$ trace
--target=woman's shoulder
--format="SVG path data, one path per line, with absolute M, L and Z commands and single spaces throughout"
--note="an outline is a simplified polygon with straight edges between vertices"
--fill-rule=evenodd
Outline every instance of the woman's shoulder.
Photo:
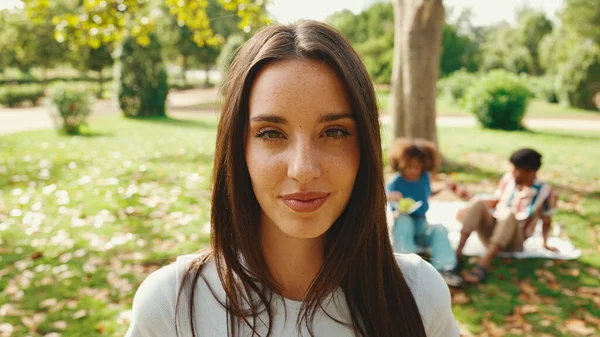
M 171 295 L 176 295 L 177 288 L 181 281 L 181 277 L 191 262 L 199 256 L 194 254 L 178 256 L 175 261 L 172 263 L 162 267 L 148 275 L 136 292 L 136 297 L 145 297 L 145 295 L 153 295 L 157 294 L 156 290 L 164 290 L 159 292 L 165 297 L 171 297 Z M 163 291 L 169 289 L 174 291 Z
M 148 275 L 138 288 L 134 297 L 132 309 L 132 321 L 126 336 L 128 337 L 155 336 L 175 336 L 175 320 L 176 302 L 180 284 L 184 273 L 189 265 L 199 255 L 185 255 L 177 258 L 176 261 L 155 271 Z M 210 262 L 202 273 L 206 273 L 210 274 L 213 267 Z
M 406 281 L 414 295 L 419 295 L 421 290 L 433 286 L 435 289 L 427 289 L 443 292 L 448 292 L 448 288 L 439 274 L 432 265 L 423 260 L 419 255 L 413 254 L 405 254 L 395 253 L 395 258 Z
M 411 290 L 416 302 L 423 320 L 426 330 L 428 336 L 459 336 L 459 331 L 452 312 L 450 292 L 448 287 L 441 276 L 435 268 L 416 254 L 400 254 L 396 253 L 395 257 L 405 280 Z

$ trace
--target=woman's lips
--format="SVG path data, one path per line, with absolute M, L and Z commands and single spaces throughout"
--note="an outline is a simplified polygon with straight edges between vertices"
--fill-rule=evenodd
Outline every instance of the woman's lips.
M 317 210 L 324 205 L 327 200 L 329 196 L 329 193 L 321 192 L 299 192 L 295 193 L 287 194 L 280 196 L 285 205 L 291 209 L 296 212 L 305 213 L 313 212 Z

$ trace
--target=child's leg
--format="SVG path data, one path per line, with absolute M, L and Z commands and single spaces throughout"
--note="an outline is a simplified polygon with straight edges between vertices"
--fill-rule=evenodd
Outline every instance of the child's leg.
M 477 232 L 478 235 L 482 243 L 487 246 L 489 242 L 489 238 L 491 237 L 495 220 L 490 213 L 487 205 L 484 201 L 473 199 L 468 207 L 464 216 L 461 220 L 463 227 L 461 230 L 461 236 L 458 248 L 456 254 L 458 258 L 462 257 L 462 252 L 468 238 L 472 232 Z
M 422 244 L 431 248 L 431 253 L 430 262 L 435 269 L 439 271 L 445 282 L 451 287 L 460 287 L 463 282 L 461 277 L 454 272 L 457 262 L 456 255 L 450 244 L 446 228 L 441 225 L 429 225 L 424 217 L 415 220 L 415 226 L 417 231 L 416 240 L 418 244 Z
M 402 253 L 413 253 L 417 251 L 417 247 L 415 243 L 415 225 L 412 218 L 407 215 L 400 215 L 395 219 L 393 232 L 394 238 L 394 242 L 393 247 L 395 252 Z
M 497 223 L 494 229 L 488 245 L 486 255 L 479 261 L 478 266 L 471 270 L 464 280 L 469 283 L 478 283 L 487 277 L 487 271 L 492 261 L 501 250 L 505 250 L 507 248 L 513 251 L 518 251 L 523 249 L 523 236 L 521 227 L 519 222 L 512 213 L 507 213 L 497 218 Z
M 439 224 L 427 225 L 424 235 L 426 243 L 431 249 L 431 264 L 439 271 L 451 270 L 455 268 L 457 263 L 457 257 L 449 242 L 447 229 L 443 226 Z

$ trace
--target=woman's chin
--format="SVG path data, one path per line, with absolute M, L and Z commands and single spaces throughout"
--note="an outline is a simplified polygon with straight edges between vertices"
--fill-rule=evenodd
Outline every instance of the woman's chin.
M 314 219 L 307 218 L 301 219 L 282 219 L 281 223 L 285 225 L 277 225 L 280 231 L 284 233 L 288 237 L 299 239 L 313 239 L 318 238 L 324 235 L 331 226 L 332 222 L 330 223 L 325 222 L 321 221 L 315 222 Z

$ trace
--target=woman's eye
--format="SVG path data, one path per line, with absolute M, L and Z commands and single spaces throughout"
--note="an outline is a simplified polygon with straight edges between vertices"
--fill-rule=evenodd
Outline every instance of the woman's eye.
M 324 133 L 326 137 L 333 138 L 337 139 L 346 137 L 347 136 L 351 134 L 346 130 L 341 128 L 333 128 L 325 131 L 325 133 Z
M 255 136 L 255 137 L 267 140 L 272 140 L 276 139 L 283 138 L 285 137 L 279 132 L 274 130 L 267 129 L 263 129 L 258 132 Z

